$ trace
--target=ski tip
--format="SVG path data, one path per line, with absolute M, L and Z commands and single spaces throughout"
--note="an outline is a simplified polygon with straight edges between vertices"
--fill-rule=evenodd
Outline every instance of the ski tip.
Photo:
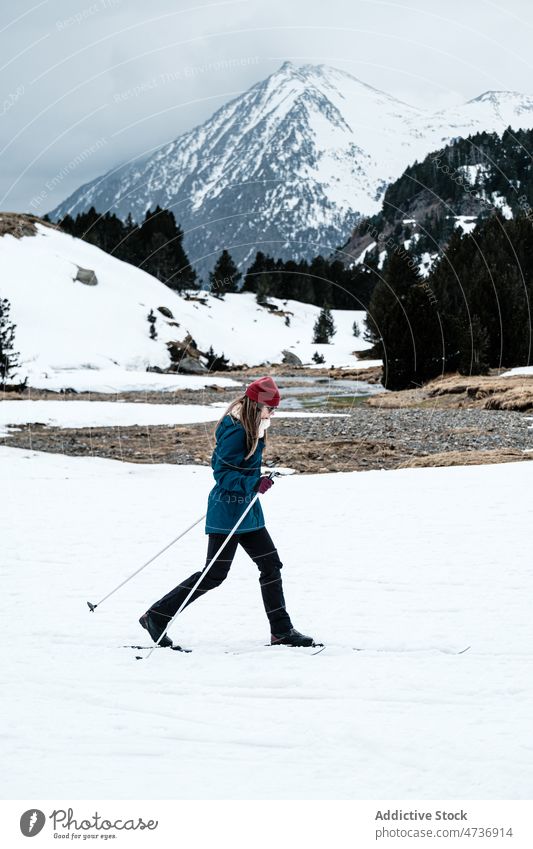
M 97 604 L 92 604 L 91 602 L 87 601 L 87 604 L 91 612 L 94 612 L 97 606 Z
M 454 649 L 434 647 L 430 647 L 426 649 L 418 648 L 408 649 L 378 648 L 352 647 L 352 650 L 358 652 L 376 652 L 394 654 L 416 654 L 422 652 L 437 652 L 442 654 L 453 655 L 455 656 L 464 654 L 471 649 L 470 645 L 460 649 Z

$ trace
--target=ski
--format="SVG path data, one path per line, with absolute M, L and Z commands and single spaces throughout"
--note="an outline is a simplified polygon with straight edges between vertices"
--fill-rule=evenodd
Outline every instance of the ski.
M 436 652 L 449 655 L 456 656 L 464 654 L 471 649 L 471 646 L 467 646 L 461 649 L 451 649 L 438 647 L 401 649 L 389 648 L 357 647 L 351 647 L 351 650 L 357 652 L 373 652 L 387 654 L 399 654 L 406 653 L 410 654 Z M 264 644 L 264 646 L 232 650 L 230 649 L 224 650 L 224 654 L 237 655 L 261 652 L 263 648 L 288 649 L 297 650 L 302 654 L 314 656 L 319 654 L 325 650 L 327 646 L 323 644 L 316 644 L 312 646 L 293 646 Z M 143 651 L 148 651 L 154 648 L 166 648 L 159 645 L 147 646 L 128 644 L 120 647 Z M 192 653 L 192 649 L 183 647 L 178 645 L 174 645 L 169 649 L 184 653 Z M 308 649 L 313 649 L 313 651 L 308 651 Z
M 451 655 L 460 655 L 466 653 L 472 646 L 467 646 L 464 648 L 459 650 L 436 647 L 428 648 L 399 649 L 389 648 L 352 647 L 352 651 L 363 652 L 374 652 L 395 654 L 425 652 L 425 653 L 435 651 L 439 653 Z
M 124 645 L 120 647 L 138 650 L 149 650 L 155 648 L 161 649 L 162 648 L 167 648 L 160 645 L 155 644 L 151 646 L 131 645 Z M 172 645 L 174 646 L 168 647 L 172 650 L 181 652 L 186 653 L 191 653 L 192 649 L 185 648 L 181 646 L 177 645 Z
M 268 647 L 271 648 L 275 648 L 294 649 L 298 650 L 303 649 L 316 649 L 313 651 L 307 651 L 303 652 L 312 656 L 319 654 L 326 649 L 326 645 L 319 643 L 315 643 L 311 646 L 291 646 L 282 644 L 274 645 L 269 644 Z
M 313 646 L 302 647 L 294 646 L 282 646 L 286 649 L 303 649 L 302 654 L 306 654 L 315 655 L 320 653 L 325 650 L 326 646 L 321 644 L 316 644 Z M 147 646 L 128 644 L 120 647 L 125 648 L 144 651 L 148 651 L 154 648 L 160 649 L 165 648 L 159 645 Z M 255 647 L 241 650 L 224 650 L 225 654 L 237 655 L 256 652 L 262 648 Z M 176 645 L 168 648 L 172 650 L 187 653 L 192 653 L 192 649 Z M 269 644 L 265 644 L 264 648 L 279 648 Z M 315 651 L 309 652 L 306 649 L 315 649 Z
M 266 644 L 261 647 L 257 647 L 233 650 L 226 650 L 224 654 L 237 655 L 262 652 L 263 648 L 268 648 L 281 649 L 279 648 L 296 650 L 301 654 L 313 656 L 319 654 L 327 648 L 324 644 L 317 643 L 311 646 L 290 646 L 281 644 L 277 645 Z M 308 649 L 314 649 L 314 651 L 308 651 Z

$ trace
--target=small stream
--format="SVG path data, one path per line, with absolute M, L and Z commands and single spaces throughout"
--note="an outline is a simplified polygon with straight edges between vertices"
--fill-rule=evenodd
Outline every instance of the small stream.
M 316 406 L 333 409 L 343 407 L 342 402 L 344 398 L 347 406 L 361 399 L 385 391 L 381 384 L 371 384 L 361 380 L 347 379 L 336 379 L 327 377 L 297 376 L 284 376 L 278 375 L 275 379 L 282 397 L 281 408 L 285 410 L 304 410 L 311 406 Z

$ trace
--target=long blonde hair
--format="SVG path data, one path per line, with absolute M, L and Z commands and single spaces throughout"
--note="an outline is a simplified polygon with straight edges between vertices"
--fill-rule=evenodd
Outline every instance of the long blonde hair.
M 251 399 L 245 394 L 244 394 L 232 400 L 221 417 L 217 422 L 214 429 L 214 437 L 216 440 L 216 430 L 227 414 L 239 419 L 245 430 L 246 436 L 246 443 L 248 452 L 244 459 L 248 459 L 256 450 L 259 438 L 258 433 L 261 421 L 261 405 L 257 402 Z M 234 412 L 239 406 L 238 417 Z M 266 445 L 266 430 L 264 436 Z

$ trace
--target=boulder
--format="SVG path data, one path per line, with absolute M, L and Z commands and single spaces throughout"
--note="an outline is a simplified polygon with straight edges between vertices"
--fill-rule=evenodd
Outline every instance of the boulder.
M 158 306 L 158 311 L 165 317 L 170 319 L 174 319 L 174 317 L 170 309 L 165 306 L 160 306 L 159 308 Z
M 283 364 L 295 366 L 302 366 L 303 364 L 299 357 L 295 354 L 287 350 L 282 350 L 283 360 L 282 359 Z
M 77 266 L 78 270 L 74 282 L 80 282 L 86 285 L 93 286 L 97 285 L 98 281 L 94 270 L 84 268 Z
M 198 359 L 185 355 L 178 362 L 174 363 L 171 368 L 173 372 L 189 374 L 207 374 L 209 369 Z

